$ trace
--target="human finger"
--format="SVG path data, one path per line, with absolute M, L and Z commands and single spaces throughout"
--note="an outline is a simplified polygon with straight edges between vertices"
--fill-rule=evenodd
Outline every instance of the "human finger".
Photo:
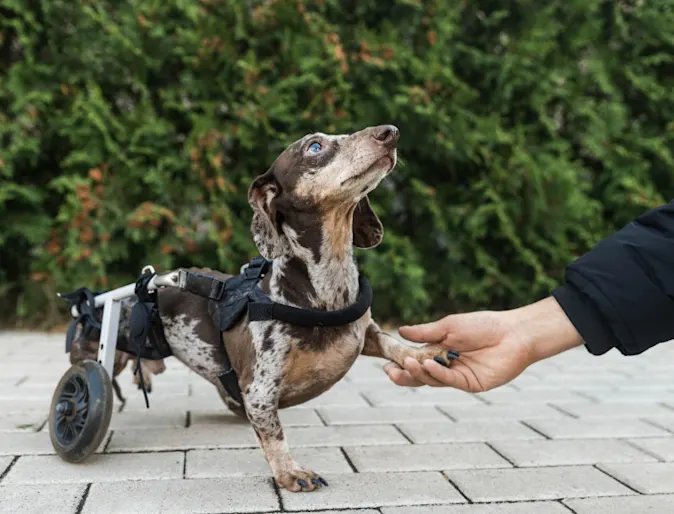
M 414 379 L 407 370 L 402 369 L 396 363 L 390 363 L 384 366 L 384 370 L 391 381 L 397 385 L 405 387 L 420 387 L 426 385 Z
M 430 386 L 437 387 L 446 387 L 443 383 L 438 381 L 427 373 L 416 359 L 410 357 L 404 358 L 404 369 L 417 381 Z
M 465 374 L 460 372 L 456 369 L 451 367 L 447 368 L 432 360 L 428 359 L 423 362 L 422 366 L 424 370 L 430 377 L 446 386 L 451 387 L 468 392 L 476 392 L 481 389 L 470 382 Z
M 398 329 L 399 334 L 404 338 L 410 341 L 422 343 L 435 342 L 440 342 L 445 338 L 448 332 L 446 325 L 447 318 L 443 318 L 443 319 L 429 323 L 407 326 L 403 326 Z

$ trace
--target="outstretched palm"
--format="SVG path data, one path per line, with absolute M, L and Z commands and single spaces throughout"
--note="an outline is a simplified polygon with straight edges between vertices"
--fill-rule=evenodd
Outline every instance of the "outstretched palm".
M 428 385 L 438 387 L 448 386 L 471 392 L 483 392 L 507 383 L 523 372 L 532 362 L 529 349 L 517 336 L 511 319 L 503 312 L 484 311 L 465 314 L 451 315 L 436 322 L 412 327 L 402 327 L 399 332 L 405 339 L 420 343 L 435 343 L 460 353 L 460 357 L 447 368 L 433 361 L 426 361 L 421 364 L 413 359 L 406 359 L 403 370 L 393 363 L 387 364 L 386 370 L 391 380 L 398 385 L 413 387 Z

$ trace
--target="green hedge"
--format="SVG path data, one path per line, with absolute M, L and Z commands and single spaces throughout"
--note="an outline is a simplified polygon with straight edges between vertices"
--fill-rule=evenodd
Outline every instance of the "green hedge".
M 79 287 L 107 288 L 131 282 L 147 262 L 162 270 L 184 265 L 202 265 L 233 272 L 255 252 L 249 232 L 250 211 L 245 194 L 252 177 L 264 171 L 286 144 L 311 131 L 341 133 L 374 124 L 393 123 L 401 128 L 400 166 L 371 197 L 386 228 L 381 247 L 356 254 L 375 287 L 375 314 L 382 320 L 411 323 L 456 310 L 511 307 L 540 298 L 562 279 L 565 265 L 610 232 L 646 210 L 674 197 L 674 12 L 672 0 L 498 0 L 393 0 L 387 3 L 373 0 L 126 0 L 5 0 L 0 8 L 0 284 L 3 322 L 16 324 L 53 323 L 64 312 L 54 293 Z

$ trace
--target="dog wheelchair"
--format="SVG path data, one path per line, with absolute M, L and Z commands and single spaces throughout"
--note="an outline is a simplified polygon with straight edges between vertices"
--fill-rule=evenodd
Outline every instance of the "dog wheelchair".
M 271 264 L 259 256 L 240 267 L 240 274 L 224 281 L 213 277 L 179 269 L 158 275 L 152 266 L 144 266 L 137 282 L 108 291 L 94 292 L 84 287 L 58 297 L 70 302 L 70 314 L 74 318 L 66 334 L 66 353 L 70 352 L 76 336 L 87 342 L 98 341 L 97 360 L 85 359 L 72 365 L 64 374 L 57 385 L 52 397 L 48 423 L 51 443 L 58 455 L 67 462 L 82 462 L 97 449 L 105 437 L 111 420 L 113 404 L 113 389 L 120 400 L 124 402 L 114 376 L 114 369 L 116 350 L 136 357 L 136 370 L 147 408 L 149 404 L 140 366 L 140 360 L 161 360 L 173 355 L 165 339 L 157 305 L 157 290 L 171 286 L 216 301 L 217 320 L 220 328 L 225 331 L 235 325 L 254 299 L 261 300 L 257 284 Z M 218 378 L 229 394 L 239 403 L 243 402 L 238 385 L 238 380 L 223 345 L 224 363 Z M 138 301 L 133 305 L 124 333 L 120 334 L 120 317 L 123 300 L 134 298 Z M 274 314 L 258 310 L 257 319 L 269 319 Z
M 152 266 L 144 266 L 138 282 L 108 291 L 95 293 L 85 288 L 57 296 L 70 302 L 70 314 L 74 319 L 69 328 L 66 337 L 66 353 L 70 352 L 78 326 L 82 329 L 78 336 L 90 341 L 98 341 L 97 360 L 86 359 L 71 366 L 64 374 L 57 385 L 51 400 L 48 425 L 52 445 L 59 456 L 67 462 L 80 462 L 96 451 L 107 433 L 111 419 L 113 406 L 113 384 L 120 400 L 122 395 L 114 381 L 113 369 L 117 350 L 128 353 L 137 358 L 136 373 L 140 373 L 140 386 L 146 394 L 139 363 L 141 358 L 155 360 L 166 358 L 172 354 L 161 334 L 157 333 L 161 328 L 157 310 L 156 291 L 164 287 L 179 287 L 184 284 L 187 272 L 181 269 L 158 275 Z M 138 300 L 131 313 L 128 339 L 124 336 L 118 338 L 120 321 L 121 301 L 135 296 Z

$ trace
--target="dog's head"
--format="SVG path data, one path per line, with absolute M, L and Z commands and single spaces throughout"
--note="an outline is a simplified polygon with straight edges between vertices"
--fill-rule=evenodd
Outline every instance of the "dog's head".
M 281 153 L 269 169 L 252 183 L 247 196 L 254 212 L 251 228 L 256 247 L 265 258 L 270 259 L 292 254 L 303 248 L 312 250 L 316 260 L 320 259 L 320 249 L 327 238 L 335 251 L 350 244 L 360 248 L 371 248 L 380 244 L 383 234 L 382 224 L 372 209 L 367 196 L 396 165 L 399 130 L 391 124 L 367 128 L 349 135 L 327 135 L 320 133 L 308 135 L 293 143 Z

